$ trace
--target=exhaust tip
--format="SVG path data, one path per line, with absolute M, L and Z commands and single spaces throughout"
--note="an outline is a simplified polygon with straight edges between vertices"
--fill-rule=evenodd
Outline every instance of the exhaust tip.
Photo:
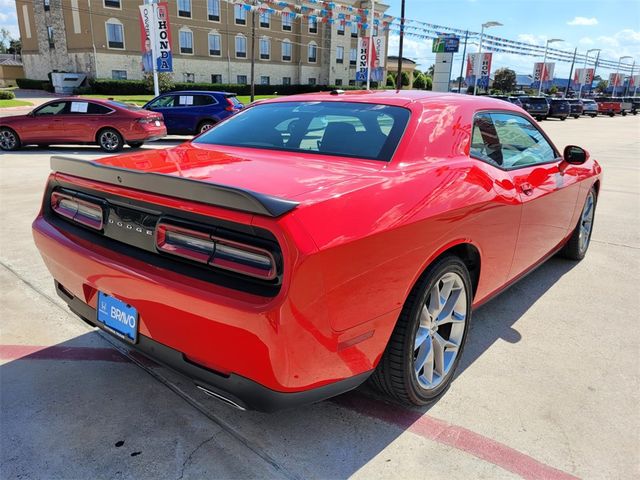
M 237 409 L 242 411 L 246 411 L 246 408 L 242 406 L 234 401 L 216 392 L 210 390 L 200 385 L 196 385 L 196 387 L 207 395 L 215 398 Z

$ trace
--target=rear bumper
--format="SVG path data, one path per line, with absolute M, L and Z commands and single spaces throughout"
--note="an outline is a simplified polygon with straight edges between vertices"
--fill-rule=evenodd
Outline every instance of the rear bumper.
M 356 388 L 370 376 L 371 370 L 349 378 L 304 391 L 286 393 L 272 390 L 256 382 L 236 374 L 221 374 L 188 360 L 183 353 L 160 343 L 140 333 L 137 344 L 123 343 L 119 337 L 111 336 L 129 348 L 141 353 L 145 356 L 189 378 L 206 393 L 242 410 L 251 410 L 270 412 L 291 408 L 324 400 Z M 100 324 L 96 319 L 96 310 L 68 292 L 56 280 L 55 284 L 57 294 L 65 301 L 72 312 L 91 325 L 100 328 Z
M 126 136 L 126 141 L 151 141 L 159 139 L 165 137 L 167 134 L 167 130 L 165 126 L 160 127 L 148 127 L 136 129 L 132 130 L 129 135 Z

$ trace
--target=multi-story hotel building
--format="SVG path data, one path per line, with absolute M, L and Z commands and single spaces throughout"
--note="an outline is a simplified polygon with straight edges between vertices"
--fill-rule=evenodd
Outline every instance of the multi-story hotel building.
M 56 71 L 87 73 L 90 78 L 139 79 L 143 77 L 141 58 L 141 35 L 138 17 L 141 0 L 15 0 L 22 43 L 22 56 L 26 78 L 45 80 L 49 72 Z M 288 16 L 255 12 L 255 81 L 259 84 L 304 84 L 341 85 L 354 84 L 358 36 L 364 33 L 355 25 L 347 26 L 338 21 L 334 23 L 313 22 L 306 16 L 293 19 Z M 174 81 L 226 83 L 247 83 L 250 77 L 250 63 L 253 13 L 224 0 L 169 0 Z M 343 0 L 335 3 L 359 9 L 371 8 L 369 0 Z M 324 7 L 298 0 L 288 0 L 286 4 L 306 6 L 315 9 Z M 387 5 L 376 2 L 376 12 L 383 13 L 388 9 Z M 374 29 L 374 34 L 385 35 L 388 43 L 388 32 Z M 263 7 L 287 10 L 270 3 Z M 261 5 L 258 1 L 244 0 L 246 4 Z

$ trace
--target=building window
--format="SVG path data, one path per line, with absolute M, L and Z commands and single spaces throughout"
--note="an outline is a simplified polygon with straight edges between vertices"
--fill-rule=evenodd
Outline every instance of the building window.
M 45 11 L 49 11 L 50 9 L 50 0 L 43 0 L 44 10 Z
M 270 14 L 266 12 L 264 12 L 260 14 L 260 27 L 263 28 L 270 28 Z
M 234 6 L 235 24 L 240 25 L 246 25 L 246 9 L 245 11 L 243 5 L 236 4 Z
M 195 83 L 195 74 L 193 73 L 188 73 L 184 72 L 183 75 L 185 83 Z
M 246 85 L 247 83 L 247 76 L 245 75 L 237 75 L 237 84 Z
M 260 50 L 260 59 L 263 60 L 269 60 L 270 58 L 270 42 L 269 38 L 265 37 L 261 37 L 259 46 Z
M 212 74 L 211 77 L 211 83 L 214 84 L 222 84 L 222 75 L 220 74 Z
M 282 30 L 287 31 L 291 31 L 292 29 L 292 16 L 290 12 L 283 12 L 282 15 Z
M 316 85 L 316 78 L 314 77 L 310 77 L 308 80 L 308 84 L 314 86 Z
M 112 79 L 117 80 L 126 80 L 127 78 L 127 71 L 125 70 L 112 70 Z
M 373 30 L 373 37 L 378 36 L 378 26 L 376 25 L 374 25 Z
M 335 86 L 342 86 L 343 84 L 343 80 L 341 79 L 335 79 Z
M 308 62 L 311 63 L 316 63 L 317 59 L 317 46 L 315 43 L 311 42 L 308 46 Z
M 291 77 L 283 77 L 282 80 L 282 85 L 291 85 Z
M 188 54 L 190 55 L 194 53 L 193 48 L 193 35 L 192 31 L 188 29 L 184 29 L 179 31 L 179 46 L 181 54 Z
M 207 3 L 208 20 L 211 21 L 216 21 L 216 22 L 220 21 L 220 0 L 208 0 Z
M 338 46 L 336 49 L 336 63 L 341 64 L 344 62 L 344 47 L 342 46 Z
M 177 4 L 178 8 L 178 16 L 180 17 L 191 18 L 191 0 L 178 0 Z
M 285 39 L 281 44 L 282 48 L 282 61 L 291 61 L 292 57 L 292 45 L 290 41 Z
M 49 47 L 51 48 L 55 48 L 54 37 L 54 32 L 52 27 L 51 26 L 47 26 L 47 31 Z
M 106 22 L 107 40 L 109 49 L 124 49 L 124 40 L 123 25 L 119 20 L 115 19 L 110 19 Z
M 260 79 L 260 84 L 263 85 L 270 85 L 270 77 L 268 76 L 261 76 Z
M 340 21 L 337 26 L 337 34 L 340 35 L 344 36 L 345 32 L 345 26 L 343 22 L 341 21 Z
M 309 22 L 308 25 L 309 29 L 309 33 L 314 34 L 316 34 L 318 30 L 317 19 L 315 18 L 309 18 Z
M 242 35 L 237 35 L 235 38 L 235 45 L 236 57 L 239 58 L 246 58 L 247 56 L 247 44 L 246 37 Z
M 357 48 L 351 48 L 350 53 L 350 65 L 355 66 L 357 63 Z
M 209 55 L 212 56 L 221 56 L 221 38 L 220 34 L 216 33 L 209 33 L 208 37 Z
M 104 0 L 104 7 L 106 8 L 110 8 L 121 9 L 121 4 L 120 0 Z M 45 4 L 49 2 L 49 0 L 45 0 Z
M 349 86 L 354 86 L 356 85 L 356 81 L 354 80 L 349 80 Z
M 351 37 L 353 38 L 357 38 L 358 36 L 358 28 L 357 23 L 353 22 L 351 24 Z

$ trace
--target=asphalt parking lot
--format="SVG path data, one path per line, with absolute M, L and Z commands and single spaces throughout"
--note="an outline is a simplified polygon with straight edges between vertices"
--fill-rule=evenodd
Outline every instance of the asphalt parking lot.
M 29 148 L 19 152 L 0 154 L 0 386 L 0 478 L 326 478 L 547 478 L 638 478 L 640 474 L 640 264 L 640 116 L 542 122 L 543 127 L 559 147 L 575 143 L 588 149 L 603 165 L 604 175 L 591 247 L 585 260 L 578 264 L 554 258 L 504 294 L 476 311 L 460 370 L 448 394 L 431 407 L 412 409 L 385 402 L 365 387 L 323 403 L 275 414 L 237 411 L 200 393 L 188 380 L 132 354 L 73 316 L 55 293 L 53 283 L 32 242 L 30 225 L 39 208 L 52 153 L 91 159 L 104 155 L 95 147 Z M 167 139 L 144 148 L 165 148 L 178 143 Z

